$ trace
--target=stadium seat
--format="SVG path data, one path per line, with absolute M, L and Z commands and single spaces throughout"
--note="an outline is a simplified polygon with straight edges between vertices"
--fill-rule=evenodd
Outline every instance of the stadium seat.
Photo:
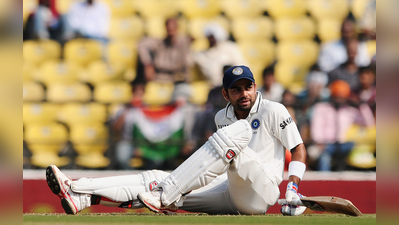
M 49 165 L 54 164 L 60 167 L 67 165 L 71 162 L 70 158 L 66 156 L 60 157 L 59 154 L 63 149 L 68 140 L 68 133 L 67 129 L 64 125 L 56 123 L 47 123 L 43 124 L 35 123 L 33 124 L 26 124 L 24 128 L 24 140 L 26 143 L 28 148 L 32 154 L 30 162 L 36 167 L 45 168 Z
M 23 82 L 34 81 L 35 79 L 35 73 L 38 71 L 37 66 L 36 66 L 32 63 L 30 63 L 26 61 L 24 61 L 23 64 Z
M 130 84 L 126 82 L 122 81 L 110 81 L 108 82 L 104 82 L 97 84 L 94 88 L 93 96 L 95 101 L 106 104 L 119 103 L 128 103 L 131 101 L 132 97 L 132 89 Z
M 61 55 L 61 47 L 59 43 L 55 41 L 49 40 L 41 40 L 39 41 L 29 40 L 23 42 L 23 59 L 28 62 L 34 64 L 38 66 L 42 63 L 48 60 L 55 59 L 59 59 Z
M 212 18 L 220 14 L 221 12 L 221 8 L 220 1 L 218 0 L 175 0 L 179 2 L 179 8 L 183 15 L 189 19 L 198 18 Z
M 310 17 L 303 16 L 303 17 L 294 18 L 290 17 L 287 17 L 276 19 L 275 24 L 275 32 L 276 38 L 280 41 L 290 40 L 297 41 L 307 39 L 313 39 L 315 35 L 315 25 L 312 19 L 308 18 Z
M 297 90 L 292 90 L 294 89 L 298 89 L 298 86 L 302 88 L 305 87 L 307 72 L 308 74 L 309 67 L 305 66 L 301 64 L 297 64 L 286 62 L 277 62 L 275 66 L 275 75 L 276 81 L 277 81 L 282 84 L 285 88 L 294 91 L 292 92 L 297 92 Z
M 120 64 L 126 68 L 135 68 L 137 63 L 137 53 L 136 44 L 135 42 L 121 41 L 111 41 L 108 45 L 106 50 L 109 63 L 113 65 L 117 65 Z
M 376 159 L 374 155 L 376 148 L 376 127 L 364 127 L 357 125 L 352 125 L 348 130 L 346 134 L 346 141 L 354 142 L 355 145 L 347 158 L 348 165 L 358 168 L 364 169 L 368 169 L 376 167 Z
M 104 155 L 108 148 L 108 131 L 106 126 L 100 123 L 88 125 L 84 124 L 74 124 L 70 126 L 70 140 L 74 149 L 77 154 L 75 161 L 76 165 L 86 168 L 90 168 L 94 169 L 107 167 L 110 163 L 110 160 L 106 157 Z
M 95 86 L 97 84 L 101 82 L 115 80 L 124 80 L 124 69 L 122 65 L 120 64 L 110 64 L 100 60 L 98 61 L 92 62 L 92 63 L 88 65 L 87 70 L 84 77 L 80 80 L 91 84 Z
M 59 119 L 63 122 L 69 125 L 74 124 L 90 124 L 105 123 L 107 119 L 107 110 L 105 105 L 100 103 L 94 102 L 88 103 L 69 103 L 65 104 L 61 107 Z
M 205 38 L 204 29 L 206 25 L 212 23 L 216 23 L 220 25 L 228 32 L 230 31 L 230 26 L 229 22 L 226 17 L 220 16 L 215 16 L 217 17 L 207 18 L 194 18 L 189 20 L 187 24 L 187 31 L 189 35 L 196 39 Z
M 376 40 L 368 40 L 366 43 L 367 48 L 370 58 L 372 58 L 376 53 Z
M 318 20 L 323 19 L 329 18 L 336 19 L 342 21 L 348 16 L 349 12 L 349 4 L 347 0 L 308 0 L 308 10 L 311 15 L 312 16 Z
M 197 52 L 204 51 L 208 49 L 209 47 L 209 43 L 208 39 L 204 37 L 205 38 L 197 38 L 191 43 L 190 47 L 192 51 Z
M 275 59 L 275 54 L 274 45 L 272 41 L 266 40 L 256 42 L 250 41 L 241 41 L 237 42 L 245 58 L 251 66 L 259 65 L 260 66 L 264 67 L 264 68 L 272 63 Z
M 29 82 L 23 82 L 23 101 L 26 102 L 40 102 L 44 100 L 45 98 L 45 92 L 44 87 L 40 84 L 36 82 L 32 81 L 27 81 Z
M 336 19 L 326 18 L 327 19 L 322 19 L 318 20 L 317 25 L 317 32 L 318 36 L 322 43 L 323 42 L 328 42 L 337 40 L 341 38 L 341 31 L 342 21 Z
M 131 16 L 118 18 L 112 18 L 111 21 L 109 36 L 111 40 L 118 40 L 135 41 L 142 37 L 144 34 L 144 25 L 143 20 L 139 17 L 135 15 Z
M 75 82 L 77 83 L 67 84 L 59 83 L 49 84 L 47 88 L 47 100 L 51 102 L 57 103 L 78 102 L 87 102 L 91 100 L 92 98 L 92 93 L 88 85 L 81 83 Z
M 164 105 L 170 103 L 172 99 L 172 95 L 174 90 L 174 84 L 170 82 L 161 82 L 151 81 L 146 84 L 145 91 L 143 99 L 143 102 L 148 105 L 153 105 L 155 106 L 160 105 Z
M 68 84 L 73 83 L 78 81 L 80 75 L 83 71 L 80 66 L 72 62 L 67 62 L 60 60 L 50 60 L 43 63 L 39 71 L 36 76 L 36 80 L 40 81 L 46 85 L 53 83 L 63 83 Z
M 61 14 L 61 15 L 65 15 L 69 10 L 72 5 L 77 2 L 81 1 L 83 0 L 55 0 L 55 6 L 57 10 L 57 12 Z
M 60 109 L 59 105 L 56 104 L 43 102 L 44 103 L 23 103 L 23 123 L 25 124 L 42 123 L 40 124 L 55 122 L 58 120 L 59 111 Z
M 221 0 L 221 8 L 225 15 L 231 19 L 244 17 L 245 18 L 256 17 L 261 16 L 263 12 L 263 8 L 261 6 L 261 1 L 257 0 Z
M 97 41 L 90 39 L 74 39 L 67 42 L 64 47 L 64 57 L 66 61 L 70 61 L 75 63 L 83 67 L 87 66 L 90 62 L 101 59 L 102 55 L 102 48 L 101 44 Z
M 311 40 L 306 40 L 302 41 L 282 41 L 277 44 L 276 49 L 276 59 L 279 61 L 288 62 L 293 63 L 299 65 L 310 66 L 314 64 L 317 60 L 319 49 L 319 45 L 315 42 Z
M 122 17 L 129 16 L 133 15 L 136 11 L 136 9 L 132 3 L 132 0 L 103 0 L 108 6 L 110 9 L 112 17 L 116 18 L 117 17 Z
M 350 9 L 352 13 L 356 20 L 360 20 L 364 14 L 367 7 L 372 1 L 373 0 L 352 0 L 350 5 Z
M 197 105 L 202 105 L 206 103 L 210 89 L 210 87 L 207 81 L 195 81 L 197 82 L 192 82 L 190 85 L 192 89 L 192 94 L 190 98 L 189 99 L 190 102 Z
M 268 6 L 267 11 L 270 15 L 272 17 L 275 19 L 283 17 L 297 17 L 304 16 L 306 13 L 307 9 L 306 5 L 306 1 L 302 0 L 268 0 L 267 4 Z
M 134 7 L 137 8 L 137 12 L 139 13 L 141 17 L 147 19 L 155 17 L 160 17 L 165 19 L 167 18 L 174 17 L 178 16 L 179 10 L 179 6 L 177 0 L 144 0 L 146 1 L 140 0 L 134 0 L 133 3 Z
M 258 40 L 271 39 L 273 35 L 273 21 L 266 17 L 258 17 L 254 18 L 237 18 L 232 20 L 231 25 L 231 31 L 234 37 L 237 41 L 246 40 L 256 41 Z

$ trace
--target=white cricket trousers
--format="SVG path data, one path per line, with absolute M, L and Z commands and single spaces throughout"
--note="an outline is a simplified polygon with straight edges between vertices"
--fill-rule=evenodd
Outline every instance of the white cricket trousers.
M 247 146 L 235 159 L 226 173 L 219 176 L 208 185 L 193 191 L 187 195 L 182 207 L 179 208 L 191 212 L 202 212 L 212 214 L 264 214 L 272 206 L 276 203 L 280 195 L 278 185 L 274 179 L 271 179 L 271 173 L 261 162 L 258 155 Z

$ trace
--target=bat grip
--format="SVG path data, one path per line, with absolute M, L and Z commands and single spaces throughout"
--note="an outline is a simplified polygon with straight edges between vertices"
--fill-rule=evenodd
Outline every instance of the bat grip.
M 304 205 L 301 200 L 297 199 L 299 200 L 292 200 L 291 205 L 298 206 L 304 206 Z M 278 202 L 279 205 L 283 205 L 283 204 L 287 203 L 286 199 L 279 199 Z

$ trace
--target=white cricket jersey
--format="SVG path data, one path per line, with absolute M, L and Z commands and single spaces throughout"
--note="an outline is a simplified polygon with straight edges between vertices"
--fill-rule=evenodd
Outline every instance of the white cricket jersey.
M 285 154 L 285 148 L 291 150 L 299 144 L 303 142 L 296 125 L 285 106 L 279 103 L 263 99 L 261 93 L 257 91 L 257 95 L 255 103 L 246 119 L 250 124 L 253 130 L 253 136 L 248 146 L 258 154 L 264 167 L 268 169 L 272 174 L 271 178 L 273 177 L 278 185 L 283 181 Z M 233 106 L 229 103 L 226 107 L 218 112 L 215 117 L 215 122 L 218 129 L 231 124 L 238 120 L 235 115 Z

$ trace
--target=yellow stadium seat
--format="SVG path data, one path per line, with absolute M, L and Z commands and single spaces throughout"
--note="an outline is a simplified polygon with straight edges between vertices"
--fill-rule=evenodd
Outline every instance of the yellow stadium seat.
M 241 41 L 237 42 L 245 58 L 249 63 L 252 66 L 258 65 L 264 67 L 264 68 L 269 65 L 275 60 L 275 56 L 274 43 L 268 40 L 264 40 L 262 41 L 255 42 L 251 41 Z
M 366 43 L 367 48 L 370 58 L 372 58 L 376 53 L 376 40 L 368 40 Z
M 197 52 L 204 51 L 208 49 L 209 47 L 209 42 L 207 38 L 199 38 L 195 39 L 191 44 L 190 47 L 192 51 Z
M 288 62 L 293 63 L 299 65 L 310 66 L 314 64 L 317 60 L 319 49 L 319 45 L 315 42 L 311 40 L 306 40 L 302 41 L 282 41 L 277 44 L 276 49 L 276 57 L 278 61 Z
M 97 84 L 94 88 L 94 100 L 98 102 L 107 104 L 114 103 L 127 103 L 131 101 L 132 97 L 132 89 L 130 84 L 126 82 L 122 81 L 110 81 L 108 82 L 104 82 Z
M 154 17 L 160 17 L 165 19 L 167 18 L 174 17 L 178 16 L 179 10 L 179 6 L 177 0 L 144 0 L 146 1 L 140 0 L 136 0 L 132 2 L 135 8 L 136 6 L 138 13 L 139 11 L 140 16 L 146 19 Z
M 72 62 L 67 62 L 59 60 L 51 60 L 42 64 L 41 69 L 40 67 L 40 72 L 38 72 L 36 76 L 36 80 L 40 81 L 46 85 L 48 85 L 52 83 L 69 83 L 67 84 L 73 83 L 79 80 L 79 77 L 82 72 L 82 68 L 78 65 Z
M 287 17 L 285 16 L 292 17 L 297 17 L 304 16 L 306 13 L 307 9 L 306 5 L 306 1 L 302 0 L 268 0 L 267 7 L 268 5 L 267 11 L 270 15 L 272 17 L 276 19 L 276 18 Z
M 64 14 L 68 13 L 68 12 L 70 8 L 74 3 L 84 1 L 82 0 L 55 0 L 55 6 L 59 14 Z
M 174 83 L 162 82 L 151 81 L 146 84 L 145 91 L 143 99 L 143 102 L 148 105 L 153 105 L 157 106 L 167 104 L 171 102 L 174 89 Z
M 374 168 L 376 165 L 376 159 L 374 155 L 376 148 L 376 127 L 365 127 L 357 125 L 353 125 L 347 130 L 345 138 L 347 142 L 348 141 L 354 142 L 355 145 L 347 158 L 347 163 L 351 166 L 364 169 Z
M 290 40 L 296 41 L 299 40 L 309 39 L 313 39 L 315 35 L 315 24 L 311 18 L 304 16 L 302 17 L 294 18 L 288 17 L 280 18 L 275 21 L 275 33 L 276 37 L 279 41 Z
M 367 7 L 373 0 L 352 0 L 350 5 L 350 9 L 352 13 L 356 20 L 360 20 L 364 14 Z
M 110 160 L 106 157 L 104 155 L 108 148 L 108 130 L 106 126 L 100 123 L 96 124 L 74 124 L 70 126 L 70 140 L 77 155 L 75 159 L 75 163 L 79 166 L 87 168 L 102 168 L 106 167 L 110 164 Z
M 66 61 L 70 61 L 75 63 L 84 67 L 88 65 L 90 62 L 101 59 L 102 55 L 102 48 L 101 44 L 97 41 L 90 39 L 74 39 L 67 42 L 64 47 L 64 57 Z
M 108 6 L 109 7 L 111 11 L 112 17 L 123 17 L 133 15 L 136 11 L 136 10 L 131 0 L 103 0 Z
M 44 124 L 45 123 L 49 123 L 58 121 L 58 117 L 60 109 L 59 105 L 51 103 L 24 103 L 23 106 L 23 120 L 24 124 L 40 123 Z
M 119 41 L 112 41 L 108 44 L 107 49 L 107 54 L 108 60 L 110 64 L 115 65 L 120 64 L 126 68 L 135 68 L 137 63 L 137 51 L 136 44 L 135 42 Z
M 188 18 L 191 19 L 198 17 L 209 18 L 215 17 L 221 13 L 221 8 L 220 1 L 218 0 L 177 0 L 179 3 L 180 9 L 183 15 Z
M 53 59 L 57 59 L 60 58 L 61 54 L 61 47 L 59 43 L 55 41 L 49 40 L 43 40 L 37 41 L 29 40 L 23 42 L 23 59 L 28 62 L 32 63 L 38 66 L 45 61 Z
M 64 122 L 69 125 L 74 124 L 93 124 L 102 123 L 106 122 L 107 118 L 107 109 L 105 105 L 100 103 L 94 102 L 88 103 L 68 103 L 63 105 L 60 111 L 60 121 Z
M 28 148 L 32 154 L 31 159 L 31 164 L 38 167 L 45 168 L 49 165 L 54 164 L 61 167 L 69 164 L 71 160 L 67 156 L 60 157 L 59 154 L 63 149 L 68 140 L 68 132 L 65 126 L 57 123 L 52 123 L 40 124 L 36 123 L 34 124 L 26 124 L 24 130 L 25 130 L 24 141 L 26 141 Z
M 310 14 L 318 20 L 322 19 L 331 18 L 336 19 L 342 21 L 348 16 L 349 12 L 349 4 L 347 0 L 308 0 L 308 10 Z
M 81 83 L 65 84 L 59 83 L 55 83 L 53 84 L 49 84 L 47 88 L 47 100 L 51 102 L 57 103 L 78 102 L 87 102 L 91 100 L 92 98 L 92 93 L 88 85 Z
M 297 88 L 298 84 L 300 85 L 298 86 L 303 86 L 306 81 L 306 76 L 308 72 L 309 68 L 309 67 L 301 65 L 302 64 L 297 64 L 286 62 L 277 62 L 275 66 L 275 75 L 276 81 L 277 81 L 283 85 L 286 89 L 290 89 Z
M 234 18 L 245 17 L 245 18 L 261 16 L 263 12 L 263 8 L 261 6 L 261 1 L 257 0 L 221 0 L 221 8 L 222 10 L 227 16 L 228 17 L 232 19 Z
M 340 39 L 341 35 L 341 31 L 342 21 L 335 19 L 329 18 L 325 18 L 327 19 L 322 19 L 318 20 L 317 27 L 317 32 L 318 36 L 322 43 L 323 42 L 327 42 L 334 41 Z
M 116 18 L 112 18 L 111 21 L 109 36 L 112 40 L 116 40 L 114 39 L 121 40 L 134 41 L 140 39 L 144 34 L 144 25 L 143 20 L 139 17 L 135 15 L 132 16 Z
M 210 89 L 210 87 L 207 81 L 195 81 L 197 82 L 192 82 L 190 85 L 192 89 L 192 94 L 190 98 L 189 99 L 190 102 L 194 104 L 201 105 L 205 104 L 207 100 Z
M 26 61 L 24 61 L 23 64 L 23 82 L 32 81 L 36 80 L 35 79 L 35 73 L 38 71 L 37 66 L 36 66 L 33 64 Z
M 122 65 L 120 64 L 110 64 L 100 60 L 101 61 L 95 61 L 88 65 L 87 70 L 84 77 L 83 76 L 81 80 L 90 84 L 95 85 L 101 82 L 113 80 L 123 80 L 124 78 L 124 69 Z
M 273 21 L 270 19 L 266 17 L 258 17 L 254 18 L 241 18 L 233 19 L 232 22 L 232 33 L 235 38 L 237 41 L 244 40 L 251 40 L 255 41 L 259 40 L 270 39 L 273 35 Z
M 188 34 L 194 38 L 196 39 L 199 38 L 206 38 L 204 31 L 205 26 L 212 23 L 216 23 L 218 24 L 225 29 L 226 33 L 230 31 L 230 27 L 229 22 L 226 17 L 220 16 L 216 16 L 218 17 L 208 18 L 194 18 L 188 21 L 187 28 Z
M 39 102 L 44 100 L 45 98 L 45 92 L 44 87 L 40 84 L 36 82 L 33 81 L 23 82 L 23 101 L 26 102 Z

